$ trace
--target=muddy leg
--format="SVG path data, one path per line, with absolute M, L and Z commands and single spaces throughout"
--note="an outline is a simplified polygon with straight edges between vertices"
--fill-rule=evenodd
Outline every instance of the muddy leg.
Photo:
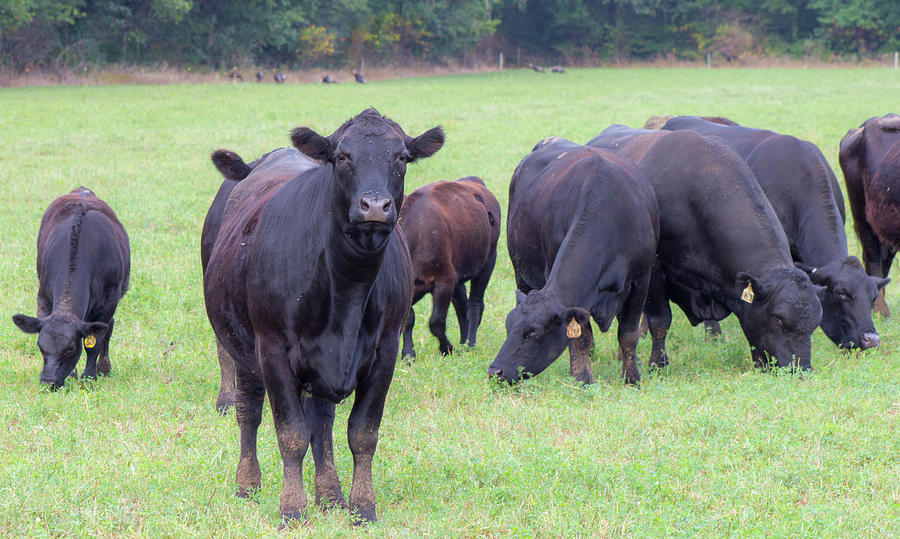
M 395 338 L 389 335 L 382 337 L 382 343 L 376 351 L 377 357 L 371 371 L 358 385 L 354 402 L 348 421 L 348 439 L 354 462 L 353 479 L 350 496 L 349 510 L 362 522 L 371 522 L 377 520 L 375 506 L 375 495 L 372 480 L 372 459 L 377 446 L 378 434 L 386 397 L 393 374 L 399 341 Z
M 589 321 L 581 326 L 581 336 L 570 340 L 568 345 L 570 358 L 570 374 L 578 381 L 586 385 L 595 383 L 595 379 L 591 369 L 590 356 L 590 352 L 593 346 L 592 328 Z
M 249 497 L 251 491 L 257 490 L 261 484 L 261 474 L 257 456 L 257 431 L 260 423 L 265 391 L 262 379 L 259 372 L 253 372 L 240 368 L 236 368 L 236 385 L 235 402 L 236 418 L 240 431 L 240 458 L 236 475 L 238 489 L 236 493 L 238 497 Z
M 302 398 L 303 406 L 310 423 L 311 438 L 310 443 L 315 463 L 315 489 L 316 503 L 325 509 L 332 507 L 346 508 L 347 504 L 344 498 L 334 462 L 333 443 L 333 427 L 335 416 L 335 404 L 327 401 L 310 397 Z
M 649 362 L 650 366 L 661 368 L 668 366 L 669 362 L 665 347 L 665 341 L 672 317 L 671 310 L 661 277 L 657 270 L 652 275 L 644 310 L 648 320 L 648 324 L 652 340 L 651 356 Z
M 310 422 L 306 414 L 308 410 L 301 402 L 298 380 L 292 371 L 285 351 L 287 348 L 281 340 L 257 336 L 257 351 L 273 416 L 274 424 L 283 466 L 283 482 L 280 503 L 280 512 L 283 524 L 304 519 L 307 506 L 307 498 L 303 488 L 302 463 L 310 443 Z
M 650 276 L 634 283 L 627 297 L 617 318 L 618 322 L 617 336 L 619 345 L 618 350 L 618 355 L 622 365 L 622 376 L 626 384 L 639 385 L 640 377 L 636 348 L 640 334 L 640 321 L 648 290 Z
M 111 336 L 113 332 L 115 320 L 114 318 L 110 320 L 108 329 L 102 340 L 102 349 L 100 352 L 97 364 L 97 374 L 107 376 L 110 374 L 111 368 L 111 364 L 109 356 Z

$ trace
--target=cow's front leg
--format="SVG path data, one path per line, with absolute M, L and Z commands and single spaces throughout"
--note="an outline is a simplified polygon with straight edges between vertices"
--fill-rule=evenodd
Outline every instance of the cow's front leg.
M 386 397 L 392 379 L 399 343 L 399 335 L 389 335 L 382 339 L 381 346 L 378 347 L 376 360 L 369 374 L 358 383 L 354 404 L 348 420 L 348 440 L 354 461 L 353 480 L 350 496 L 350 511 L 362 522 L 375 522 L 376 518 L 374 489 L 372 481 L 372 462 L 378 439 L 378 434 Z
M 335 404 L 321 399 L 300 397 L 310 424 L 310 443 L 315 463 L 315 487 L 316 503 L 323 508 L 336 507 L 346 508 L 347 504 L 342 492 L 340 483 L 334 463 L 333 438 L 333 427 L 335 416 Z
M 287 357 L 288 344 L 280 339 L 257 336 L 257 353 L 270 402 L 279 449 L 283 465 L 283 483 L 280 504 L 280 514 L 284 524 L 305 518 L 307 500 L 303 488 L 302 465 L 310 440 L 309 426 L 299 392 L 300 383 L 290 368 L 290 363 Z
M 98 359 L 97 366 L 97 374 L 107 376 L 111 373 L 111 362 L 109 356 L 111 335 L 112 335 L 115 323 L 114 318 L 111 318 L 105 335 L 102 340 L 103 346 Z

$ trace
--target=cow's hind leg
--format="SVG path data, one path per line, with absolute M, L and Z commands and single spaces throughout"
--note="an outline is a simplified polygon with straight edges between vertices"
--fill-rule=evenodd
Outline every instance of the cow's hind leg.
M 216 338 L 217 351 L 217 355 L 220 368 L 220 387 L 216 402 L 216 410 L 223 415 L 227 412 L 228 408 L 235 405 L 235 366 L 233 358 Z
M 410 308 L 403 332 L 403 343 L 402 356 L 403 358 L 412 359 L 416 357 L 416 353 L 414 347 L 413 336 L 413 332 L 415 321 L 415 313 L 413 308 Z
M 460 282 L 454 287 L 452 298 L 452 303 L 456 314 L 460 332 L 460 343 L 461 345 L 466 343 L 469 327 L 467 316 L 467 309 L 468 301 L 467 294 L 464 282 Z
M 653 271 L 644 310 L 647 316 L 648 324 L 652 342 L 651 356 L 649 362 L 650 366 L 660 368 L 668 366 L 669 361 L 665 346 L 666 337 L 671 323 L 672 315 L 661 274 L 657 271 Z
M 477 332 L 482 319 L 484 308 L 484 297 L 494 266 L 496 259 L 496 251 L 494 251 L 487 261 L 481 272 L 472 279 L 470 286 L 470 291 L 467 316 L 468 322 L 468 345 L 473 348 L 476 344 Z
M 344 498 L 334 462 L 333 437 L 333 427 L 335 416 L 335 404 L 321 399 L 300 397 L 310 425 L 310 443 L 315 463 L 315 488 L 316 504 L 324 508 L 335 507 L 347 508 L 347 504 Z
M 263 381 L 258 371 L 250 371 L 236 365 L 236 380 L 235 404 L 236 418 L 240 432 L 240 459 L 237 469 L 236 478 L 238 485 L 237 496 L 246 498 L 261 486 L 261 474 L 257 454 L 257 432 L 260 423 L 265 392 Z
M 306 408 L 301 402 L 299 391 L 300 382 L 293 373 L 286 353 L 287 343 L 277 339 L 257 336 L 257 352 L 272 412 L 283 468 L 283 482 L 280 503 L 280 512 L 283 523 L 305 519 L 307 498 L 303 488 L 302 463 L 310 443 L 310 423 Z
M 386 397 L 393 374 L 399 341 L 397 337 L 388 334 L 383 337 L 377 350 L 375 363 L 367 376 L 361 380 L 357 388 L 353 407 L 348 420 L 348 441 L 354 459 L 353 482 L 351 488 L 349 509 L 362 522 L 376 520 L 374 487 L 372 481 L 372 459 L 377 446 L 378 434 Z
M 640 323 L 643 306 L 644 307 L 650 280 L 650 275 L 633 283 L 620 311 L 617 316 L 618 324 L 617 336 L 619 345 L 618 350 L 618 355 L 622 365 L 622 376 L 626 384 L 636 385 L 640 383 L 640 376 L 636 348 L 640 335 Z
M 453 348 L 446 335 L 446 318 L 456 280 L 454 275 L 449 278 L 435 283 L 433 294 L 433 307 L 429 323 L 429 328 L 431 332 L 439 341 L 439 347 L 442 355 L 452 354 Z

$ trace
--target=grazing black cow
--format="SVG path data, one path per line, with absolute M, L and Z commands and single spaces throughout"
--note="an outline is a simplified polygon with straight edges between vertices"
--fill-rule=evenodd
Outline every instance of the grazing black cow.
M 839 158 L 854 220 L 854 226 L 862 247 L 863 260 L 867 273 L 886 282 L 895 254 L 900 247 L 900 115 L 891 113 L 881 117 L 874 117 L 867 120 L 858 128 L 849 131 L 841 141 Z M 882 284 L 873 310 L 887 317 L 891 314 L 885 299 L 885 292 Z
M 280 509 L 283 520 L 300 519 L 307 505 L 302 479 L 302 460 L 311 445 L 316 467 L 316 500 L 320 504 L 346 506 L 333 460 L 332 429 L 336 403 L 357 391 L 348 422 L 348 441 L 355 461 L 349 507 L 361 520 L 376 520 L 371 468 L 384 404 L 399 349 L 400 333 L 411 305 L 413 276 L 405 241 L 394 228 L 402 198 L 407 163 L 434 154 L 443 144 L 444 134 L 438 126 L 413 139 L 400 126 L 369 108 L 342 125 L 327 138 L 306 127 L 294 129 L 291 139 L 298 150 L 324 164 L 310 169 L 299 168 L 291 153 L 276 152 L 257 164 L 230 194 L 204 277 L 207 313 L 219 341 L 234 360 L 236 379 L 236 415 L 241 433 L 241 455 L 237 470 L 238 494 L 243 496 L 260 485 L 260 471 L 256 453 L 256 436 L 266 392 L 269 396 L 284 472 Z
M 788 241 L 775 213 L 743 158 L 721 138 L 703 136 L 693 131 L 653 131 L 613 125 L 590 141 L 588 145 L 612 149 L 637 163 L 655 189 L 660 211 L 660 237 L 656 265 L 645 308 L 653 341 L 650 364 L 661 366 L 668 365 L 665 339 L 671 320 L 670 299 L 680 306 L 693 325 L 705 320 L 719 320 L 734 312 L 750 345 L 755 365 L 766 367 L 774 359 L 780 367 L 796 364 L 805 369 L 811 368 L 811 335 L 821 319 L 821 306 L 816 294 L 823 289 L 812 284 L 807 274 L 793 265 Z
M 256 75 L 256 80 L 258 83 L 263 81 L 262 80 L 264 79 L 264 74 L 262 71 L 258 71 Z
M 322 79 L 322 82 L 328 84 L 336 84 L 339 82 L 338 81 L 329 75 L 325 75 Z
M 284 83 L 286 80 L 286 76 L 282 73 L 278 72 L 280 73 L 275 73 L 273 76 L 274 82 L 279 83 Z
M 205 273 L 222 220 L 226 205 L 230 195 L 237 185 L 260 163 L 291 163 L 291 171 L 294 173 L 317 166 L 316 162 L 293 148 L 280 148 L 264 155 L 248 165 L 236 153 L 225 150 L 217 150 L 210 157 L 224 179 L 212 202 L 205 219 L 201 236 L 201 262 L 203 274 Z M 220 369 L 220 387 L 215 408 L 221 413 L 225 413 L 228 408 L 234 405 L 235 387 L 235 369 L 233 360 L 226 350 L 217 339 L 217 352 Z M 271 159 L 276 154 L 284 154 Z
M 481 321 L 484 305 L 483 298 L 496 261 L 496 247 L 500 232 L 501 213 L 499 203 L 481 179 L 473 176 L 453 181 L 434 182 L 416 190 L 404 198 L 399 221 L 410 251 L 415 279 L 413 305 L 429 292 L 433 294 L 433 304 L 429 327 L 433 335 L 438 338 L 441 354 L 453 353 L 453 348 L 446 335 L 446 319 L 449 306 L 452 300 L 460 328 L 460 343 L 475 347 L 477 330 Z M 416 317 L 411 309 L 404 333 L 403 356 L 415 357 L 412 333 Z M 471 281 L 468 299 L 465 286 L 465 281 Z
M 109 344 L 114 324 L 114 315 L 119 301 L 128 289 L 130 270 L 130 250 L 128 236 L 112 209 L 87 188 L 80 187 L 54 200 L 43 215 L 37 242 L 37 272 L 39 280 L 37 299 L 37 318 L 19 314 L 12 317 L 15 324 L 25 333 L 38 333 L 38 343 L 44 362 L 40 381 L 54 389 L 63 385 L 67 377 L 74 371 L 84 346 L 87 355 L 83 377 L 95 379 L 98 372 L 105 375 L 110 373 Z
M 517 305 L 506 318 L 507 338 L 487 372 L 506 381 L 515 381 L 522 375 L 536 375 L 548 367 L 569 345 L 571 374 L 582 383 L 594 383 L 588 354 L 593 343 L 590 321 L 592 316 L 602 331 L 607 331 L 614 317 L 618 319 L 618 353 L 626 383 L 638 383 L 640 378 L 635 348 L 639 337 L 639 323 L 650 280 L 659 234 L 659 220 L 656 200 L 651 186 L 637 167 L 611 152 L 582 146 L 564 139 L 552 137 L 542 141 L 519 164 L 510 182 L 507 241 L 517 286 Z
M 242 76 L 239 72 L 235 71 L 231 71 L 229 74 L 229 79 L 233 81 L 238 80 L 242 81 L 244 80 Z
M 365 77 L 361 73 L 354 69 L 353 72 L 354 78 L 357 83 L 365 84 L 367 82 Z
M 677 117 L 671 119 L 662 127 L 666 130 L 690 129 L 707 136 L 718 136 L 731 143 L 745 159 L 776 213 L 788 239 L 793 260 L 807 273 L 814 284 L 824 286 L 821 327 L 828 337 L 841 348 L 870 348 L 878 346 L 880 340 L 871 316 L 872 304 L 887 281 L 867 276 L 858 258 L 849 255 L 845 230 L 843 196 L 836 178 L 821 151 L 810 142 L 764 130 L 734 125 L 724 125 L 695 117 Z

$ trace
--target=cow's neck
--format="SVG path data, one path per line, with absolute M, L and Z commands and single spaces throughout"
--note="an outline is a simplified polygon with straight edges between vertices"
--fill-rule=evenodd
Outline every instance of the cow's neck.
M 561 304 L 567 307 L 577 306 L 590 310 L 600 290 L 606 286 L 606 281 L 612 281 L 605 270 L 611 257 L 609 253 L 604 250 L 601 242 L 589 237 L 588 228 L 577 224 L 572 225 L 557 253 L 543 290 L 559 300 Z M 583 213 L 574 219 L 586 219 Z

